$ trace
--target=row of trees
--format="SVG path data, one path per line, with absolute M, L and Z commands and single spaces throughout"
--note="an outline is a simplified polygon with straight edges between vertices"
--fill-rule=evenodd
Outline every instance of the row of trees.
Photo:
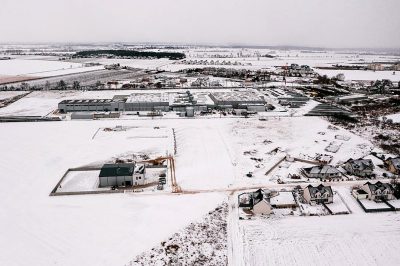
M 93 57 L 105 55 L 107 56 L 126 57 L 132 57 L 153 58 L 167 58 L 173 60 L 178 60 L 183 59 L 186 57 L 184 53 L 174 52 L 159 52 L 145 51 L 123 50 L 90 50 L 86 51 L 82 51 L 78 52 L 73 56 L 78 58 L 85 57 Z
M 80 90 L 81 86 L 79 81 L 73 81 L 71 85 L 69 86 L 64 80 L 60 80 L 54 85 L 53 85 L 48 81 L 43 85 L 38 85 L 40 86 L 35 85 L 31 86 L 28 83 L 24 82 L 18 87 L 14 87 L 13 85 L 9 86 L 3 86 L 0 90 L 6 91 L 7 90 L 20 90 L 24 91 L 35 90 L 65 90 L 69 89 L 76 90 Z M 103 85 L 99 82 L 95 84 L 97 85 L 95 86 L 99 86 Z

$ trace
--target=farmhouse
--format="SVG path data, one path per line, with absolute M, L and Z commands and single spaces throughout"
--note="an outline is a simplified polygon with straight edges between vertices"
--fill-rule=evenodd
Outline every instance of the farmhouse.
M 395 199 L 394 195 L 394 191 L 393 187 L 389 184 L 378 181 L 374 184 L 368 182 L 363 185 L 362 188 L 367 194 L 367 199 L 376 201 L 389 200 Z
M 99 176 L 99 187 L 125 186 L 131 186 L 144 185 L 145 183 L 144 170 L 144 166 L 140 167 L 137 170 L 135 163 L 123 163 L 119 164 L 105 164 L 101 169 Z
M 243 193 L 238 196 L 239 202 L 239 207 L 249 210 L 253 212 L 253 214 L 267 214 L 267 215 L 272 213 L 272 207 L 267 198 L 264 191 L 262 189 L 256 190 L 258 191 L 247 193 Z
M 396 157 L 398 158 L 390 158 L 384 162 L 387 164 L 388 169 L 391 173 L 399 175 L 400 173 L 400 157 Z
M 374 165 L 371 159 L 360 159 L 356 160 L 350 159 L 345 163 L 344 168 L 349 174 L 362 177 L 370 176 L 373 174 L 374 166 Z
M 316 204 L 325 203 L 332 203 L 333 201 L 333 192 L 331 187 L 320 184 L 319 186 L 313 187 L 312 185 L 308 185 L 304 190 L 303 192 L 303 196 L 306 202 L 309 203 L 318 203 Z
M 303 168 L 302 170 L 305 175 L 309 178 L 329 179 L 331 179 L 340 178 L 341 174 L 339 170 L 334 167 L 330 165 L 325 165 L 321 166 L 316 166 L 308 168 Z

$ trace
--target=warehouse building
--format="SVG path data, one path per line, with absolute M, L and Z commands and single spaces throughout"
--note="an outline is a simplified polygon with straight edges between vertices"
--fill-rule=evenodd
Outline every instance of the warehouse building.
M 239 91 L 217 92 L 212 92 L 209 97 L 214 101 L 215 105 L 221 107 L 225 107 L 238 108 L 241 106 L 264 105 L 265 101 L 264 97 L 257 92 L 253 90 L 248 90 L 244 91 Z
M 119 164 L 105 164 L 101 169 L 99 176 L 99 187 L 110 187 L 115 186 L 120 187 L 125 186 L 136 186 L 145 184 L 144 166 L 137 168 L 136 167 L 135 163 L 121 163 Z
M 119 111 L 123 111 L 125 103 L 124 100 L 99 99 L 81 99 L 79 100 L 65 100 L 61 101 L 58 105 L 58 109 L 63 113 L 70 112 L 100 112 Z

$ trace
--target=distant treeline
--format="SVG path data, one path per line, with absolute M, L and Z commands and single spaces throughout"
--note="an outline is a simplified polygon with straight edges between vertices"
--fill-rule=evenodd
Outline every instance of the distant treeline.
M 123 50 L 89 50 L 87 51 L 82 51 L 78 52 L 73 56 L 76 57 L 95 57 L 103 55 L 119 57 L 133 57 L 138 58 L 136 57 L 149 58 L 167 58 L 173 60 L 178 60 L 186 58 L 184 53 L 174 52 L 157 52 L 145 51 Z

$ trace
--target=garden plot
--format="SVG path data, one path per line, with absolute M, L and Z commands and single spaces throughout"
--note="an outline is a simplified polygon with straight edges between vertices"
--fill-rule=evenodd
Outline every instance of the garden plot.
M 338 193 L 335 190 L 333 198 L 333 203 L 326 204 L 327 208 L 331 211 L 333 215 L 344 214 L 349 214 L 350 212 L 350 211 L 347 207 L 342 199 Z
M 359 201 L 360 203 L 364 208 L 367 212 L 382 211 L 391 211 L 391 207 L 384 202 L 376 202 L 372 200 L 364 199 L 360 199 Z
M 299 203 L 299 207 L 302 215 L 307 216 L 321 216 L 328 215 L 329 213 L 327 209 L 321 204 L 316 204 L 312 205 L 305 203 Z

